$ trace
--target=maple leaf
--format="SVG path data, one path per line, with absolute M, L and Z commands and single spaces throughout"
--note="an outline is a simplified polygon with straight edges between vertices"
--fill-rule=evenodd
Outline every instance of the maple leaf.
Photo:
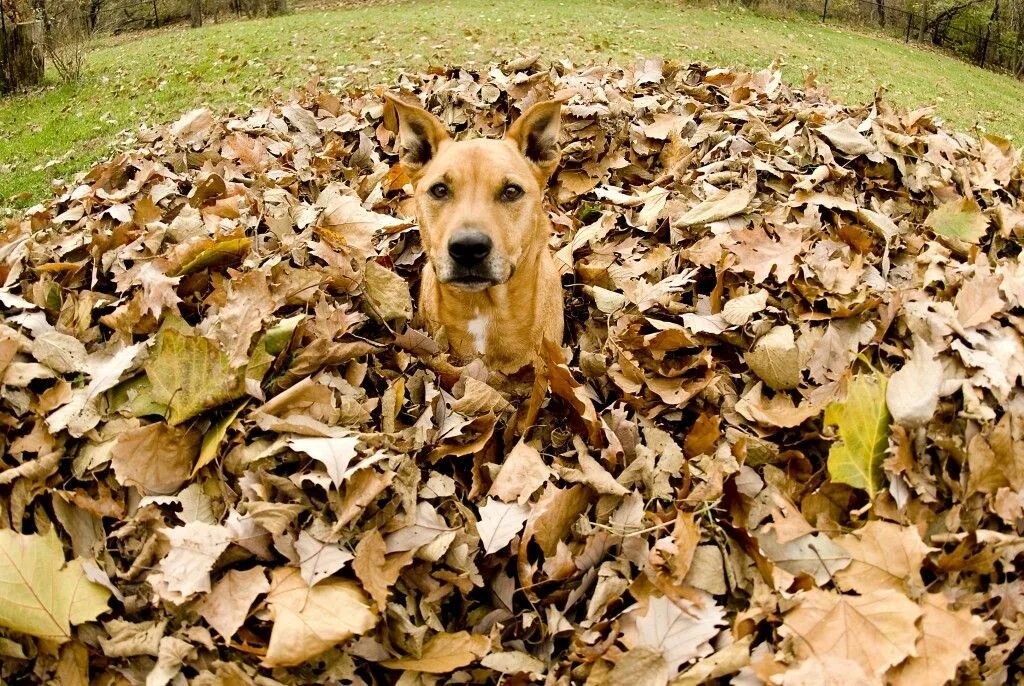
M 871 500 L 883 485 L 882 463 L 888 447 L 889 425 L 890 417 L 885 403 L 886 379 L 879 374 L 855 376 L 850 383 L 845 401 L 832 403 L 826 408 L 824 421 L 826 425 L 836 425 L 838 429 L 838 440 L 830 448 L 828 460 L 829 472 L 833 480 L 865 490 Z
M 351 474 L 349 467 L 353 459 L 359 455 L 356 449 L 358 442 L 358 438 L 350 436 L 339 437 L 311 437 L 293 438 L 289 441 L 289 445 L 292 449 L 303 452 L 323 464 L 333 484 L 337 487 L 341 487 L 347 476 Z
M 795 654 L 802 658 L 809 658 L 851 660 L 863 666 L 869 675 L 880 676 L 891 667 L 914 654 L 918 633 L 916 623 L 922 611 L 901 593 L 887 589 L 877 589 L 863 596 L 852 596 L 814 589 L 797 594 L 798 606 L 786 613 L 780 634 L 791 638 Z
M 155 318 L 160 319 L 164 307 L 173 308 L 181 301 L 175 290 L 181 277 L 169 277 L 161 271 L 153 261 L 143 266 L 138 275 L 138 282 L 143 286 L 143 296 L 142 309 L 143 313 L 151 312 Z
M 83 569 L 81 560 L 77 558 L 66 564 L 61 544 L 53 529 L 46 535 L 20 535 L 6 528 L 0 531 L 0 582 L 6 590 L 0 598 L 0 626 L 20 632 L 60 643 L 66 642 L 72 637 L 71 626 L 92 620 L 108 610 L 107 599 L 110 594 L 106 589 L 88 579 Z

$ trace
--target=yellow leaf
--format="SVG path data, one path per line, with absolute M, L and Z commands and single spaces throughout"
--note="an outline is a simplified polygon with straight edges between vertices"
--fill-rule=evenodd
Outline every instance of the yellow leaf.
M 21 535 L 9 530 L 0 530 L 0 626 L 60 643 L 71 639 L 71 626 L 92 620 L 108 609 L 107 600 L 110 594 L 107 589 L 87 579 L 80 560 L 76 559 L 66 565 L 61 543 L 52 529 L 47 535 Z
M 218 241 L 200 253 L 193 259 L 167 276 L 185 276 L 209 268 L 222 266 L 238 262 L 251 248 L 252 240 L 246 237 Z
M 203 437 L 198 457 L 188 478 L 193 478 L 201 468 L 213 461 L 218 455 L 220 445 L 224 438 L 230 425 L 234 422 L 240 412 L 249 402 L 244 400 L 235 409 L 213 425 Z
M 872 500 L 882 485 L 882 463 L 888 444 L 890 417 L 885 401 L 887 380 L 880 374 L 870 375 L 858 375 L 851 380 L 846 399 L 842 402 L 833 402 L 826 408 L 824 420 L 826 425 L 838 425 L 838 441 L 831 446 L 828 459 L 828 467 L 832 480 L 865 490 Z
M 929 227 L 937 234 L 962 240 L 972 243 L 976 243 L 985 235 L 990 221 L 976 201 L 970 198 L 963 198 L 944 203 L 927 217 L 925 225 Z
M 356 635 L 366 632 L 378 622 L 364 592 L 353 581 L 334 578 L 325 579 L 312 588 L 308 586 L 297 568 L 283 567 L 273 570 L 270 591 L 266 599 L 274 620 L 266 656 L 263 661 L 263 666 L 272 667 L 297 665 Z
M 487 654 L 490 647 L 490 641 L 486 636 L 470 634 L 463 631 L 456 633 L 439 633 L 430 638 L 424 645 L 419 658 L 404 658 L 384 661 L 379 663 L 388 668 L 437 674 L 444 674 L 469 664 Z
M 145 365 L 146 374 L 151 386 L 148 393 L 150 399 L 164 408 L 168 424 L 175 426 L 207 410 L 244 395 L 243 371 L 232 369 L 226 356 L 213 341 L 201 336 L 185 334 L 165 325 L 157 335 L 152 355 Z

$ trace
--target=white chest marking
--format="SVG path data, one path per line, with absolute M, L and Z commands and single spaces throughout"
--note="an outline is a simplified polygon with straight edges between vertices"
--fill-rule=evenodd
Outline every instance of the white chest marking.
M 477 353 L 482 354 L 486 352 L 488 318 L 481 315 L 478 310 L 476 317 L 468 322 L 467 327 L 468 332 L 473 338 Z

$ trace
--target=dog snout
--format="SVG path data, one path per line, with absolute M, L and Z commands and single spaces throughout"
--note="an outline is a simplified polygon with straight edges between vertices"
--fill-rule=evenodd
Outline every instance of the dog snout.
M 462 267 L 474 267 L 483 262 L 491 252 L 493 245 L 491 238 L 479 230 L 459 230 L 449 239 L 448 248 L 449 254 L 455 263 Z

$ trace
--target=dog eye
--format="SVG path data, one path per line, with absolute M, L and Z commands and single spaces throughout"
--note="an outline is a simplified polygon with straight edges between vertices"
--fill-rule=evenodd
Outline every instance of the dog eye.
M 438 182 L 429 188 L 429 192 L 435 199 L 442 200 L 447 198 L 451 192 L 449 188 L 446 184 Z
M 524 190 L 519 186 L 515 184 L 508 184 L 503 188 L 501 195 L 501 199 L 506 202 L 511 202 L 517 200 L 524 195 Z

